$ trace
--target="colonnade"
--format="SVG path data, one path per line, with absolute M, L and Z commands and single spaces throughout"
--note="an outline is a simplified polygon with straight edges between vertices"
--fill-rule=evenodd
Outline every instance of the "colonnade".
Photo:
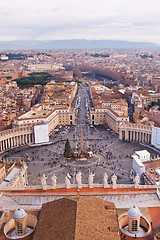
M 150 144 L 151 142 L 151 133 L 141 132 L 143 131 L 139 131 L 133 130 L 135 131 L 128 131 L 128 140 L 131 141 L 135 141 L 142 142 Z
M 24 145 L 33 143 L 34 141 L 34 134 L 33 127 L 22 127 L 20 128 L 14 128 L 9 130 L 3 131 L 0 132 L 0 152 L 2 152 L 12 148 Z
M 120 126 L 119 131 L 119 138 L 120 140 L 135 141 L 141 142 L 149 144 L 151 143 L 151 141 L 152 127 L 150 126 L 136 124 L 130 123 L 124 123 Z

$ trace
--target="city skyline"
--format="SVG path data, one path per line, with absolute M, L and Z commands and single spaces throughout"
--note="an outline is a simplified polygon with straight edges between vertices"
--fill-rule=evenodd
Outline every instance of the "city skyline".
M 111 2 L 102 0 L 98 1 L 90 1 L 92 0 L 78 2 L 73 0 L 67 1 L 62 0 L 51 2 L 53 1 L 47 0 L 45 2 L 33 1 L 22 1 L 16 0 L 12 3 L 7 0 L 2 2 L 0 9 L 0 21 L 4 23 L 0 27 L 1 34 L 0 41 L 32 40 L 48 41 L 51 40 L 76 39 L 99 40 L 122 40 L 140 42 L 152 42 L 160 45 L 160 38 L 159 31 L 160 33 L 159 21 L 160 23 L 159 8 L 160 4 L 158 0 L 148 1 L 150 0 L 132 1 L 121 0 L 123 1 L 114 0 Z

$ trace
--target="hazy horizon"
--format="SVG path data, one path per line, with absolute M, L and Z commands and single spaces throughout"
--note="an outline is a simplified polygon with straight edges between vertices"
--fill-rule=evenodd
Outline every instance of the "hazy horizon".
M 145 42 L 131 42 L 127 41 L 109 40 L 94 40 L 76 39 L 72 39 L 70 40 L 52 40 L 48 41 L 32 40 L 27 40 L 29 41 L 23 40 L 14 41 L 2 42 L 0 40 L 0 48 L 2 51 L 5 50 L 44 50 L 65 49 L 93 49 L 136 49 L 134 50 L 142 49 L 146 50 L 155 49 L 160 49 L 160 46 L 150 42 L 149 43 Z

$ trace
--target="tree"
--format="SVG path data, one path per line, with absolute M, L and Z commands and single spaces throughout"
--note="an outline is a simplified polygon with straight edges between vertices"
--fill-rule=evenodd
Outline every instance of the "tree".
M 73 157 L 72 156 L 72 151 L 68 137 L 65 144 L 64 157 L 69 158 Z

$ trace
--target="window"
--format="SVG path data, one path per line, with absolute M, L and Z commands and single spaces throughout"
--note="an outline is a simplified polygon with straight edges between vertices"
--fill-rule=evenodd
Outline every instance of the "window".
M 138 222 L 137 220 L 132 220 L 132 232 L 137 232 L 137 228 Z
M 17 233 L 18 235 L 22 235 L 23 234 L 23 230 L 22 223 L 18 222 L 17 223 Z

